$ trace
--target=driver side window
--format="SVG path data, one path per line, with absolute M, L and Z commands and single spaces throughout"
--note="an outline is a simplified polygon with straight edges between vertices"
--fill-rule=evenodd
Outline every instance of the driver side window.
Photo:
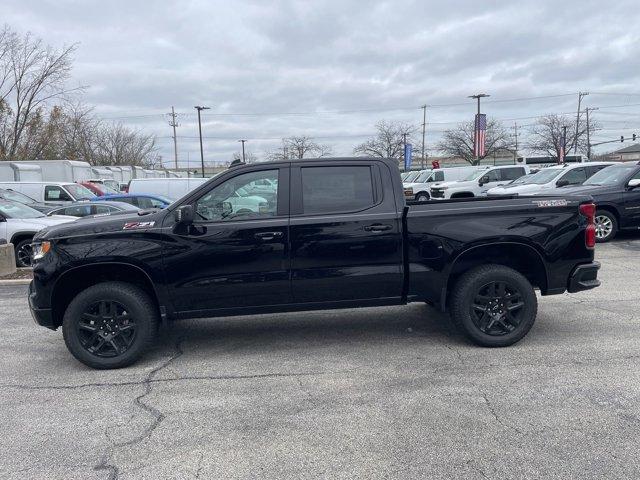
M 236 176 L 215 187 L 197 200 L 195 206 L 196 217 L 195 221 L 229 221 L 241 219 L 251 219 L 272 217 L 277 215 L 277 201 L 278 169 L 250 172 Z M 260 184 L 260 188 L 255 187 Z

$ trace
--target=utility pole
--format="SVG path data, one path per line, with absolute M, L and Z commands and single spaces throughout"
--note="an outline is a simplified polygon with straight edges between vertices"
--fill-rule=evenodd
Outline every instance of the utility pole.
M 426 120 L 426 109 L 427 105 L 425 103 L 421 108 L 423 109 L 423 113 L 422 134 L 422 148 L 421 157 L 422 159 L 421 164 L 421 168 L 424 169 L 426 160 L 425 153 L 425 142 Z
M 406 151 L 407 135 L 408 135 L 407 133 L 403 133 L 402 135 L 403 139 L 403 157 L 402 155 L 403 161 L 403 166 L 404 164 L 404 154 Z M 406 171 L 406 168 L 403 168 L 403 171 Z
M 171 113 L 167 114 L 171 116 L 171 120 L 169 123 L 170 126 L 173 127 L 173 136 L 174 150 L 174 154 L 175 168 L 178 169 L 178 160 L 177 145 L 176 128 L 178 125 L 176 121 L 177 116 L 175 112 L 173 105 L 171 108 Z
M 567 125 L 563 126 L 562 147 L 560 158 L 558 159 L 558 163 L 564 163 L 566 155 L 567 137 Z
M 590 142 L 590 121 L 589 112 L 592 111 L 598 110 L 598 108 L 590 108 L 588 107 L 585 109 L 586 113 L 586 118 L 587 128 L 586 132 L 587 136 L 587 160 L 591 162 L 591 148 L 592 146 Z
M 518 163 L 517 162 L 518 146 L 518 128 L 517 121 L 514 121 L 514 125 L 515 143 L 514 160 L 514 164 Z
M 247 140 L 245 139 L 240 139 L 242 140 L 238 140 L 238 142 L 241 142 L 242 146 L 242 159 L 243 163 L 246 163 L 245 158 L 245 142 L 247 142 Z
M 589 95 L 589 92 L 579 92 L 578 95 L 578 106 L 576 122 L 576 130 L 575 134 L 574 151 L 574 156 L 577 152 L 578 140 L 579 131 L 580 111 L 582 98 L 585 96 Z
M 204 171 L 204 167 L 203 144 L 202 140 L 201 117 L 201 111 L 203 110 L 210 109 L 210 107 L 200 106 L 193 107 L 197 110 L 198 114 L 199 139 L 200 141 L 201 164 L 202 174 L 201 176 L 204 178 L 205 176 Z
M 476 118 L 474 122 L 474 152 L 476 159 L 476 164 L 479 164 L 480 160 L 479 155 L 479 149 L 477 143 L 478 129 L 478 125 L 477 123 L 481 112 L 480 105 L 481 98 L 489 97 L 491 96 L 487 94 L 482 93 L 480 94 L 472 95 L 467 98 L 477 99 L 477 114 Z

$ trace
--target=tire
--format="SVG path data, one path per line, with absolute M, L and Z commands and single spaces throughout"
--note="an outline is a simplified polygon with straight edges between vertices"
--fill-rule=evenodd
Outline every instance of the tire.
M 454 322 L 474 344 L 486 347 L 505 347 L 516 343 L 526 335 L 534 324 L 537 313 L 537 299 L 533 287 L 523 275 L 513 269 L 499 265 L 485 265 L 471 270 L 462 275 L 454 286 L 450 302 L 451 317 Z
M 428 193 L 422 192 L 418 194 L 417 194 L 415 198 L 416 201 L 421 202 L 425 202 L 430 200 L 430 197 Z
M 69 304 L 63 318 L 63 335 L 67 348 L 74 357 L 87 366 L 97 369 L 113 369 L 129 366 L 139 359 L 149 347 L 154 339 L 158 326 L 158 315 L 156 306 L 147 293 L 135 285 L 122 282 L 107 282 L 94 285 L 80 292 Z
M 616 236 L 618 229 L 618 223 L 614 214 L 606 210 L 597 210 L 595 215 L 596 229 L 596 242 L 603 243 L 610 241 Z
M 15 252 L 16 267 L 31 267 L 31 256 L 32 250 L 31 245 L 33 239 L 29 238 L 20 241 L 14 246 Z

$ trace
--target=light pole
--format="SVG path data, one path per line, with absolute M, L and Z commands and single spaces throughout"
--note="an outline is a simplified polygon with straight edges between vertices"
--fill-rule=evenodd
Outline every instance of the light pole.
M 476 118 L 474 122 L 474 153 L 476 158 L 476 162 L 479 164 L 480 159 L 479 156 L 479 149 L 477 144 L 478 136 L 478 123 L 480 112 L 481 112 L 480 105 L 481 98 L 489 97 L 491 96 L 487 94 L 482 93 L 480 94 L 472 95 L 467 98 L 477 99 L 477 114 Z
M 238 142 L 241 142 L 242 146 L 242 159 L 243 163 L 246 163 L 245 158 L 245 142 L 247 142 L 247 140 L 245 139 L 240 139 L 242 140 L 238 140 Z
M 202 175 L 203 179 L 205 177 L 204 170 L 204 166 L 203 145 L 202 140 L 201 117 L 201 111 L 203 110 L 210 109 L 210 107 L 202 106 L 195 106 L 194 108 L 197 110 L 198 114 L 199 139 L 200 143 L 201 163 Z

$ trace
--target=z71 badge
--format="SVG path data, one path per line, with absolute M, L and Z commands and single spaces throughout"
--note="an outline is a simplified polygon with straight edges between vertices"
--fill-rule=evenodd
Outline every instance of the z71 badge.
M 567 206 L 568 204 L 567 200 L 563 199 L 558 199 L 556 200 L 546 200 L 534 201 L 533 203 L 537 204 L 538 207 L 552 207 Z
M 155 221 L 148 221 L 144 222 L 129 222 L 124 224 L 123 229 L 124 230 L 138 229 L 145 228 L 153 227 L 155 225 Z

